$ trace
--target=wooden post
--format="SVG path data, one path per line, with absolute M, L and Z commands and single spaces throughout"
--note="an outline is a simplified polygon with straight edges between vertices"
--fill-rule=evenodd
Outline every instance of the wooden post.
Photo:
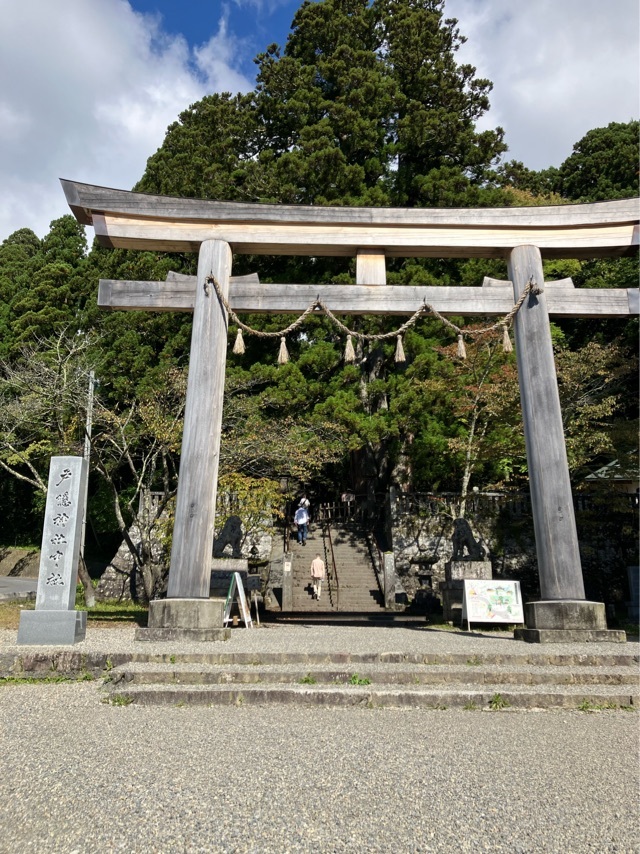
M 209 276 L 215 277 L 222 293 L 227 296 L 233 255 L 228 244 L 219 240 L 205 240 L 200 248 L 183 433 L 176 512 L 168 587 L 168 598 L 209 598 L 211 567 L 225 372 L 227 341 L 227 317 L 213 287 L 206 281 Z
M 542 292 L 528 297 L 515 318 L 516 349 L 531 495 L 541 594 L 542 600 L 585 600 L 585 595 L 578 544 L 552 343 L 544 287 L 544 280 L 540 250 L 534 245 L 522 245 L 512 249 L 508 263 L 509 277 L 513 284 L 514 300 L 517 301 L 531 278 Z
M 384 250 L 368 249 L 358 249 L 356 257 L 356 284 L 361 285 L 386 285 L 386 256 Z

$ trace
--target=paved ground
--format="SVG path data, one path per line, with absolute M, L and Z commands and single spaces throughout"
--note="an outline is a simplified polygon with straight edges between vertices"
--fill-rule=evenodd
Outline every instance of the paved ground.
M 456 653 L 471 655 L 485 653 L 510 655 L 515 653 L 545 656 L 552 654 L 640 654 L 639 643 L 530 644 L 514 640 L 512 633 L 507 631 L 471 632 L 449 631 L 427 627 L 423 622 L 408 623 L 399 622 L 391 625 L 368 624 L 352 626 L 334 625 L 294 625 L 268 624 L 254 630 L 239 627 L 232 630 L 231 639 L 227 641 L 200 643 L 154 643 L 134 641 L 135 628 L 99 629 L 89 626 L 85 641 L 70 647 L 44 647 L 48 651 L 66 649 L 82 652 L 97 652 L 114 653 L 134 650 L 147 653 L 264 652 L 338 652 L 365 653 L 369 652 Z M 0 630 L 0 652 L 20 652 L 33 651 L 36 647 L 14 645 L 18 633 L 14 630 Z
M 501 852 L 581 854 L 585 852 L 638 852 L 638 714 L 634 712 L 496 712 L 258 707 L 232 708 L 115 707 L 102 704 L 96 682 L 73 684 L 0 686 L 0 853 L 31 852 L 243 852 Z M 542 650 L 513 640 L 509 633 L 470 636 L 410 627 L 277 626 L 254 631 L 237 629 L 227 643 L 187 645 L 134 645 L 168 652 L 225 648 L 230 651 L 463 651 L 468 652 Z M 75 650 L 131 650 L 134 630 L 89 630 L 87 640 Z M 600 644 L 577 648 L 585 652 L 637 651 L 637 645 Z M 16 632 L 0 633 L 0 651 L 13 651 Z M 564 645 L 555 652 L 575 651 L 576 645 Z
M 24 599 L 30 595 L 36 596 L 38 579 L 34 578 L 12 577 L 0 576 L 0 600 Z

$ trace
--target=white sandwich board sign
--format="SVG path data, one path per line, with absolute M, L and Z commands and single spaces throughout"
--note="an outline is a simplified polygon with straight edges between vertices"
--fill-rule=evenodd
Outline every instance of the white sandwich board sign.
M 462 609 L 462 622 L 466 620 L 469 628 L 472 622 L 479 623 L 496 623 L 519 624 L 524 623 L 524 614 L 519 581 L 489 580 L 474 580 L 464 579 L 464 587 Z
M 231 620 L 231 610 L 236 592 L 238 597 L 238 603 L 241 616 L 246 628 L 253 628 L 253 624 L 243 585 L 241 573 L 237 572 L 233 572 L 230 582 L 225 605 L 223 624 L 226 626 Z

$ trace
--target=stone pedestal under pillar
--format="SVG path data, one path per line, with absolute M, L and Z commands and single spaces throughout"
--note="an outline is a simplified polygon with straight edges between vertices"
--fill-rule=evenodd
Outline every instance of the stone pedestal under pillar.
M 526 627 L 515 629 L 514 638 L 536 643 L 603 642 L 626 643 L 626 633 L 621 630 L 611 630 L 607 628 L 605 607 L 604 603 L 581 600 L 540 600 L 526 603 L 524 609 Z
M 148 627 L 136 630 L 135 639 L 141 641 L 214 641 L 225 640 L 230 637 L 230 630 L 224 628 L 224 617 L 225 599 L 220 598 L 202 599 L 189 599 L 170 598 L 150 601 L 149 608 Z
M 86 624 L 87 612 L 75 610 L 25 610 L 21 612 L 17 642 L 21 645 L 71 645 L 83 641 L 86 635 Z
M 475 580 L 492 580 L 492 567 L 490 561 L 480 561 L 460 560 L 458 561 L 448 561 L 445 565 L 445 581 L 438 586 L 442 594 L 443 616 L 444 622 L 450 622 L 460 625 L 462 620 L 462 604 L 464 584 L 464 579 Z

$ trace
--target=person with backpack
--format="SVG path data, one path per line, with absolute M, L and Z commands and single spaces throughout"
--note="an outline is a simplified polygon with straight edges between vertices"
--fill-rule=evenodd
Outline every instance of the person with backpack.
M 296 511 L 294 517 L 294 521 L 297 526 L 297 540 L 299 544 L 306 545 L 307 536 L 308 534 L 309 514 L 307 508 L 301 504 Z

